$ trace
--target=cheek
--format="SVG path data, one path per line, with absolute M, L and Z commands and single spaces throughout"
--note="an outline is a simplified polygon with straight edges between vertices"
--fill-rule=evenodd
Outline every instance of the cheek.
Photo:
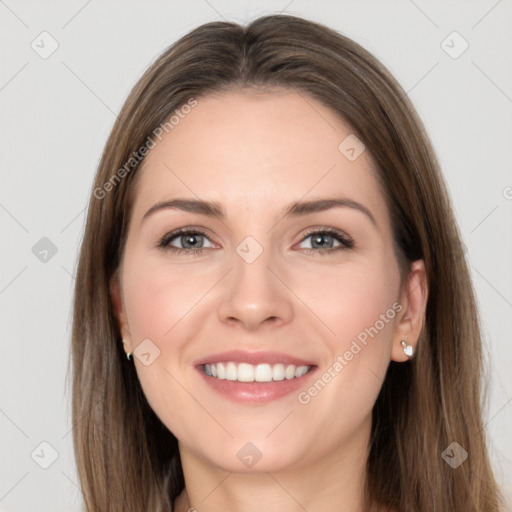
M 124 286 L 125 304 L 130 330 L 134 345 L 144 338 L 150 338 L 162 351 L 166 344 L 173 340 L 173 329 L 195 309 L 204 295 L 212 285 L 214 276 L 191 270 L 191 266 L 186 265 L 180 266 L 166 264 L 164 258 L 145 258 L 136 254 L 127 260 L 124 269 Z M 172 347 L 177 348 L 174 341 Z
M 392 321 L 395 315 L 392 306 L 397 297 L 394 288 L 390 286 L 387 278 L 379 269 L 368 270 L 354 275 L 345 276 L 342 283 L 343 293 L 339 295 L 338 304 L 341 315 L 337 315 L 337 327 L 344 339 L 350 338 L 364 340 L 364 336 L 358 336 L 374 326 L 378 332 L 372 329 L 373 336 L 382 339 L 390 334 L 393 323 Z M 391 308 L 390 314 L 385 313 Z
M 358 401 L 366 400 L 370 408 L 379 391 L 389 364 L 396 318 L 402 307 L 398 302 L 399 278 L 398 270 L 393 261 L 376 260 L 374 265 L 359 269 L 357 272 L 345 274 L 339 278 L 340 291 L 337 301 L 337 313 L 331 317 L 336 333 L 330 348 L 336 353 L 334 359 L 341 364 L 338 383 L 348 401 L 352 401 L 356 410 Z
M 303 288 L 301 296 L 313 298 L 309 303 L 329 330 L 323 328 L 326 357 L 322 362 L 323 369 L 331 374 L 322 379 L 334 383 L 328 385 L 330 392 L 326 392 L 324 398 L 326 404 L 336 400 L 336 396 L 342 396 L 357 409 L 357 401 L 361 407 L 364 400 L 369 409 L 378 393 L 389 363 L 396 317 L 401 308 L 397 301 L 399 288 L 399 272 L 394 260 L 381 257 L 373 259 L 372 264 L 340 268 L 340 272 L 332 272 L 320 280 L 320 287 L 314 287 L 310 284 Z
M 146 366 L 141 359 L 134 357 L 134 363 L 143 392 L 153 410 L 170 431 L 179 438 L 186 437 L 190 425 L 181 418 L 176 416 L 173 411 L 187 411 L 186 417 L 197 423 L 204 421 L 204 411 L 197 407 L 185 390 L 191 388 L 184 377 L 182 365 L 189 341 L 192 336 L 189 331 L 191 319 L 202 313 L 200 300 L 211 286 L 212 277 L 189 271 L 193 267 L 185 265 L 181 267 L 167 264 L 163 258 L 153 258 L 142 254 L 133 249 L 126 257 L 123 267 L 123 285 L 125 304 L 133 350 L 143 340 L 149 339 L 157 347 L 150 350 L 152 362 Z
M 377 325 L 381 338 L 390 336 L 396 311 L 392 306 L 398 297 L 399 283 L 398 269 L 393 261 L 380 257 L 364 264 L 356 263 L 338 268 L 340 269 L 317 272 L 309 272 L 309 278 L 301 283 L 296 283 L 297 294 L 325 326 L 322 330 L 332 349 L 341 350 L 367 328 Z

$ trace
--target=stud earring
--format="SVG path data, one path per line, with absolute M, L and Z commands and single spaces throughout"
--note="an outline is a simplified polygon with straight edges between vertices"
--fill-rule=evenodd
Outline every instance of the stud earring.
M 130 352 L 126 353 L 127 359 L 130 360 L 132 354 L 133 353 Z M 124 345 L 125 343 L 124 338 L 122 341 Z
M 404 341 L 406 340 L 402 340 L 401 343 L 404 353 L 410 358 L 412 358 L 414 353 L 414 349 L 413 346 L 409 345 Z

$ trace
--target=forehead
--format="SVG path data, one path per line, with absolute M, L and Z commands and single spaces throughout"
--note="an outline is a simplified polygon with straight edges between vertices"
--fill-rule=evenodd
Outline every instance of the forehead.
M 323 196 L 336 193 L 369 203 L 379 216 L 385 207 L 374 173 L 374 164 L 368 150 L 351 162 L 340 149 L 340 143 L 354 136 L 349 124 L 327 106 L 304 94 L 289 90 L 278 90 L 270 92 L 243 90 L 206 96 L 197 99 L 197 105 L 184 114 L 160 140 L 154 139 L 156 146 L 148 153 L 139 172 L 136 197 L 136 209 L 149 208 L 154 202 L 178 195 L 215 200 L 227 205 L 250 207 L 251 201 L 259 208 L 265 203 L 280 205 L 311 196 Z

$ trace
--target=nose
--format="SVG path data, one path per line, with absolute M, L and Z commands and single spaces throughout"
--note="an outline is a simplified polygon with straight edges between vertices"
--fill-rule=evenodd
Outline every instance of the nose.
M 294 311 L 292 300 L 293 292 L 285 285 L 286 281 L 275 260 L 270 257 L 270 251 L 263 250 L 262 254 L 254 261 L 249 263 L 235 252 L 233 256 L 233 268 L 224 280 L 221 298 L 218 308 L 218 315 L 221 322 L 234 326 L 242 326 L 248 331 L 253 331 L 266 326 L 274 328 L 289 323 L 293 317 Z

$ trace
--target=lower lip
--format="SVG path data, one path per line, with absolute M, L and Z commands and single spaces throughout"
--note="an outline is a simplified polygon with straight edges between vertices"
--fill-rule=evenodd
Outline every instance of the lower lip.
M 266 382 L 262 383 L 258 382 L 251 382 L 247 383 L 216 378 L 206 375 L 201 367 L 196 368 L 210 387 L 217 392 L 227 398 L 235 402 L 243 403 L 254 402 L 258 403 L 276 400 L 292 393 L 298 390 L 305 385 L 305 381 L 317 369 L 313 366 L 306 374 L 300 377 L 287 380 Z

